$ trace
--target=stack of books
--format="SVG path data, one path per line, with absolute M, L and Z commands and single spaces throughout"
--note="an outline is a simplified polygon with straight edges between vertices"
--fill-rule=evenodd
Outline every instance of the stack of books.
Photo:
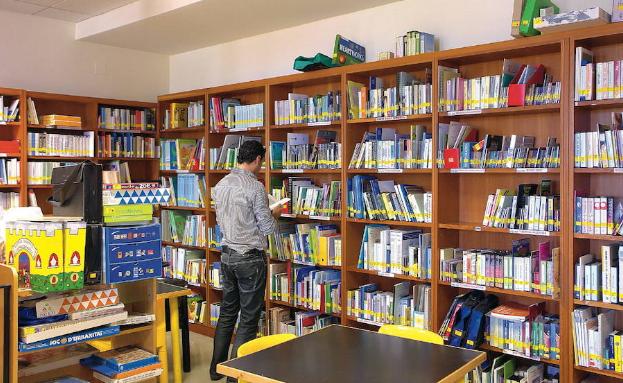
M 166 245 L 162 247 L 162 260 L 170 265 L 162 270 L 165 277 L 185 280 L 190 284 L 198 286 L 207 284 L 206 261 L 204 252 L 199 250 L 185 249 Z
M 302 124 L 317 124 L 321 125 L 333 121 L 341 120 L 341 91 L 330 91 L 323 95 L 309 96 L 304 94 L 288 93 L 288 100 L 275 100 L 275 125 Z
M 271 141 L 269 156 L 271 169 L 337 169 L 341 168 L 341 144 L 337 141 L 337 131 L 317 130 L 313 144 L 309 144 L 309 136 L 305 133 L 287 133 L 287 141 Z
M 432 222 L 432 193 L 423 191 L 424 189 L 416 185 L 394 184 L 394 180 L 380 180 L 373 176 L 357 175 L 348 180 L 348 190 L 347 194 L 348 216 L 360 219 L 405 221 L 406 222 L 419 222 L 428 223 Z
M 424 233 L 420 230 L 405 230 L 393 229 L 386 225 L 365 225 L 357 265 L 359 269 L 378 271 L 379 273 L 390 274 L 407 275 L 422 279 L 431 279 L 432 273 L 431 233 Z
M 395 57 L 401 57 L 433 52 L 435 51 L 435 38 L 433 34 L 416 31 L 409 31 L 404 35 L 396 37 Z
M 356 143 L 349 165 L 349 169 L 432 169 L 432 134 L 427 132 L 425 125 L 411 125 L 409 135 L 397 133 L 395 129 L 389 128 L 376 128 L 376 132 L 365 132 L 360 143 Z
M 162 237 L 163 241 L 173 242 L 185 245 L 202 247 L 206 246 L 206 219 L 205 215 L 194 215 L 187 211 L 162 210 L 161 214 L 162 230 Z
M 333 217 L 338 216 L 341 212 L 341 181 L 331 181 L 320 186 L 314 185 L 312 179 L 307 177 L 285 177 L 281 183 L 277 182 L 272 185 L 272 195 L 277 201 L 286 198 L 291 198 L 284 206 L 283 214 L 297 214 L 324 217 Z
M 600 312 L 595 308 L 584 306 L 580 306 L 573 311 L 573 336 L 575 365 L 619 372 L 623 372 L 623 352 L 621 336 L 623 331 L 615 329 L 615 311 L 609 310 Z
M 333 224 L 325 225 L 315 223 L 305 224 L 294 224 L 281 221 L 275 233 L 269 236 L 269 253 L 272 258 L 280 260 L 290 260 L 300 264 L 341 266 L 341 236 L 338 230 L 338 226 Z
M 65 128 L 72 129 L 79 129 L 82 127 L 81 120 L 81 116 L 73 116 L 65 115 L 54 114 L 50 115 L 45 115 L 41 116 L 41 124 L 47 127 Z
M 235 168 L 237 164 L 238 149 L 242 143 L 253 140 L 262 143 L 262 137 L 258 136 L 228 135 L 226 135 L 224 139 L 223 144 L 220 148 L 209 148 L 209 166 L 210 170 L 229 169 Z
M 590 301 L 599 301 L 616 304 L 623 303 L 623 247 L 619 244 L 602 245 L 600 249 L 600 257 L 596 258 L 593 254 L 587 254 L 580 256 L 576 262 L 575 267 L 574 298 L 576 299 Z
M 33 156 L 50 156 L 73 157 L 93 157 L 95 154 L 95 132 L 91 131 L 88 131 L 77 134 L 60 134 L 50 133 L 28 132 L 28 155 Z
M 601 123 L 594 124 L 594 129 L 586 132 L 575 132 L 574 159 L 575 168 L 612 168 L 623 167 L 623 116 L 621 112 L 611 112 L 611 121 L 609 124 Z
M 209 280 L 210 286 L 216 289 L 222 289 L 221 278 L 220 273 L 221 267 L 221 263 L 219 262 L 213 262 L 211 265 L 210 263 L 209 274 L 210 275 Z
M 98 125 L 99 129 L 126 130 L 155 131 L 155 110 L 147 108 L 143 109 L 113 108 L 113 107 L 99 106 Z
M 204 125 L 204 105 L 203 101 L 193 101 L 195 102 L 183 103 L 175 102 L 170 104 L 168 109 L 165 110 L 164 119 L 164 130 L 172 129 L 199 127 Z
M 203 138 L 198 140 L 192 139 L 164 139 L 160 140 L 161 149 L 160 162 L 160 170 L 197 171 L 205 169 L 205 153 L 204 142 Z
M 131 133 L 108 133 L 98 135 L 98 148 L 97 153 L 98 157 L 123 157 L 146 158 L 157 158 L 159 155 L 156 144 L 156 139 L 153 137 L 146 137 L 139 135 L 135 135 Z
M 105 383 L 124 383 L 137 382 L 154 378 L 158 376 L 162 373 L 162 368 L 158 356 L 134 346 L 126 346 L 119 348 L 102 352 L 98 352 L 87 358 L 81 360 L 80 363 L 93 371 L 93 381 Z
M 191 207 L 202 208 L 206 207 L 206 189 L 205 176 L 201 174 L 180 174 L 173 176 L 165 176 L 161 177 L 162 186 L 170 190 L 170 197 L 167 205 L 172 206 Z
M 238 130 L 245 130 L 253 128 L 261 128 L 264 124 L 264 107 L 263 103 L 247 105 L 243 105 L 239 99 L 231 98 L 220 98 L 212 97 L 210 100 L 210 129 L 213 131 Z
M 605 235 L 623 235 L 623 201 L 618 198 L 608 197 L 581 197 L 576 191 L 575 196 L 575 209 L 574 213 L 575 219 L 574 229 L 575 233 Z
M 19 117 L 19 98 L 17 98 L 11 102 L 10 106 L 5 106 L 4 99 L 5 96 L 0 95 L 0 124 L 5 124 L 9 122 L 17 121 Z

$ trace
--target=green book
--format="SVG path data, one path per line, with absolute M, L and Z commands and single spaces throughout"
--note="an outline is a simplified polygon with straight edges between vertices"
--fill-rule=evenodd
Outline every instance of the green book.
M 333 55 L 332 59 L 332 63 L 340 66 L 361 63 L 365 62 L 365 48 L 362 46 L 337 34 L 336 37 Z

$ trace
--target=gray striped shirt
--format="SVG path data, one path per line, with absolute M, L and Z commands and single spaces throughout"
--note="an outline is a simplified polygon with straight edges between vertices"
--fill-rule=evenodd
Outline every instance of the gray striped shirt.
M 253 249 L 264 250 L 268 247 L 266 236 L 274 232 L 276 224 L 269 208 L 267 195 L 263 184 L 259 182 L 253 173 L 239 168 L 235 168 L 211 189 L 211 196 L 215 202 L 216 216 L 222 235 L 221 244 L 226 246 L 239 253 L 245 253 Z

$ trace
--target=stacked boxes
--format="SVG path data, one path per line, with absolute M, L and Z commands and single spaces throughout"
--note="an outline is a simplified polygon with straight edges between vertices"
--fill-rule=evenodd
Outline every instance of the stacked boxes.
M 117 283 L 158 277 L 162 275 L 160 224 L 155 223 L 147 225 L 119 227 L 104 227 L 104 283 Z

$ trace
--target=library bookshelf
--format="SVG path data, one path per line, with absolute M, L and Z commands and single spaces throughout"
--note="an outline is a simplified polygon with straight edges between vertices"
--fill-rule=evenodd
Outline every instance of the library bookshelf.
M 574 362 L 572 312 L 575 306 L 584 305 L 617 310 L 617 328 L 623 328 L 623 306 L 573 300 L 574 264 L 578 257 L 590 251 L 597 254 L 599 245 L 623 240 L 620 236 L 576 234 L 573 228 L 574 190 L 580 186 L 593 194 L 623 196 L 623 180 L 616 169 L 574 169 L 574 132 L 586 130 L 611 112 L 623 108 L 623 99 L 576 103 L 573 96 L 575 47 L 584 46 L 593 50 L 600 61 L 623 58 L 623 24 L 611 24 L 605 26 L 444 51 L 248 82 L 161 96 L 157 99 L 160 112 L 170 102 L 205 98 L 205 121 L 210 119 L 208 106 L 211 97 L 237 97 L 243 104 L 264 102 L 264 127 L 252 131 L 235 133 L 261 136 L 265 145 L 274 140 L 283 140 L 288 132 L 314 132 L 320 129 L 336 130 L 342 146 L 341 171 L 305 170 L 296 174 L 311 178 L 317 184 L 333 180 L 342 181 L 342 214 L 329 220 L 339 226 L 342 237 L 342 265 L 330 267 L 341 271 L 342 289 L 342 313 L 338 315 L 342 324 L 377 330 L 377 324 L 346 315 L 346 291 L 367 283 L 377 283 L 380 290 L 390 291 L 394 284 L 404 280 L 431 285 L 430 329 L 438 331 L 454 297 L 470 286 L 440 281 L 439 250 L 450 247 L 510 249 L 512 240 L 528 237 L 532 249 L 541 241 L 549 240 L 552 246 L 560 248 L 559 296 L 551 296 L 487 287 L 487 292 L 498 296 L 500 303 L 515 302 L 526 304 L 544 302 L 547 312 L 560 316 L 560 360 L 542 360 L 544 364 L 560 366 L 561 382 L 576 383 L 589 374 L 598 376 L 602 382 L 620 381 L 623 375 L 614 372 L 576 366 Z M 555 137 L 561 146 L 560 167 L 527 171 L 512 169 L 487 169 L 467 172 L 438 168 L 434 162 L 432 169 L 408 169 L 395 173 L 379 172 L 373 169 L 347 169 L 356 142 L 360 141 L 363 133 L 379 127 L 393 127 L 400 132 L 408 131 L 409 125 L 422 124 L 432 135 L 435 154 L 439 139 L 437 125 L 457 120 L 477 128 L 481 137 L 487 134 L 509 135 L 520 134 L 535 136 L 537 146 L 543 146 L 548 137 Z M 555 80 L 562 83 L 560 104 L 514 107 L 465 112 L 439 112 L 438 70 L 440 66 L 457 68 L 465 78 L 499 74 L 505 57 L 524 64 L 543 64 Z M 356 219 L 347 217 L 346 186 L 347 179 L 357 174 L 373 174 L 380 179 L 391 179 L 399 183 L 416 184 L 433 193 L 432 223 L 413 223 Z M 432 278 L 428 280 L 357 269 L 357 260 L 364 226 L 369 223 L 383 223 L 395 228 L 418 228 L 432 235 Z M 397 71 L 404 71 L 421 77 L 428 70 L 432 76 L 432 113 L 393 119 L 382 118 L 349 119 L 347 107 L 347 81 L 367 82 L 369 76 L 381 77 L 391 87 Z M 560 232 L 517 231 L 483 226 L 482 221 L 487 196 L 499 188 L 516 189 L 519 184 L 538 182 L 551 179 L 555 193 L 560 195 Z M 342 96 L 341 119 L 322 126 L 308 124 L 274 125 L 274 101 L 286 98 L 288 92 L 312 95 L 338 90 Z M 166 134 L 197 137 L 205 134 L 207 148 L 220 147 L 227 132 L 211 132 L 207 126 L 205 131 L 171 131 Z M 290 172 L 272 170 L 268 167 L 259 175 L 269 192 L 273 180 L 280 180 Z M 211 171 L 206 163 L 205 174 L 209 191 L 228 171 Z M 209 304 L 220 301 L 220 291 L 211 288 L 207 285 L 199 287 Z M 276 306 L 305 310 L 285 302 L 273 301 L 267 294 L 266 309 Z M 215 329 L 208 324 L 194 324 L 192 329 L 211 336 Z M 199 210 L 206 215 L 209 227 L 216 224 L 214 209 Z M 218 260 L 220 252 L 206 248 L 208 264 Z M 314 220 L 304 216 L 282 218 L 294 222 L 308 222 Z M 494 354 L 503 351 L 486 345 L 481 349 Z M 159 135 L 164 136 L 159 119 Z

